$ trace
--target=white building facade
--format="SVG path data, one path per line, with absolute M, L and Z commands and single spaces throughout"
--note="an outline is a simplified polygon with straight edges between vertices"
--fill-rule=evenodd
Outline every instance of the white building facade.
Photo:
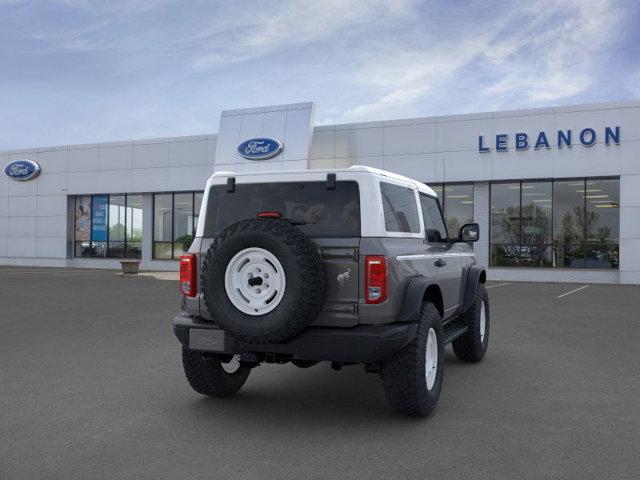
M 232 171 L 331 168 L 366 165 L 406 175 L 431 185 L 439 194 L 451 235 L 465 222 L 479 222 L 482 236 L 475 248 L 479 262 L 488 266 L 491 280 L 528 280 L 640 284 L 640 100 L 610 103 L 347 124 L 313 126 L 314 103 L 306 103 L 223 111 L 218 134 L 42 148 L 0 152 L 0 165 L 7 166 L 0 178 L 0 265 L 119 268 L 118 258 L 142 258 L 142 269 L 178 270 L 176 260 L 193 238 L 206 179 L 216 170 Z M 267 160 L 243 159 L 237 147 L 247 140 L 267 138 L 281 145 L 282 151 Z M 36 165 L 40 170 L 36 177 L 25 181 L 25 164 Z

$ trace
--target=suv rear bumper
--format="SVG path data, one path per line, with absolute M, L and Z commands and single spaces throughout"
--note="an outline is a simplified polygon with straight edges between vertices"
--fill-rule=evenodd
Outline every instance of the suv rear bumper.
M 309 327 L 289 341 L 279 344 L 257 345 L 240 343 L 218 328 L 215 323 L 182 313 L 173 319 L 174 333 L 183 346 L 196 350 L 230 354 L 257 353 L 269 353 L 291 355 L 296 359 L 364 363 L 377 363 L 403 348 L 415 338 L 417 325 L 413 323 L 381 325 L 362 325 L 350 328 Z

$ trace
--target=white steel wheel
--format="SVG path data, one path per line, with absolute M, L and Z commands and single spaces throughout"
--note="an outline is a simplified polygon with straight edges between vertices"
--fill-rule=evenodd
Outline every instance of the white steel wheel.
M 267 314 L 276 308 L 282 300 L 285 291 L 286 283 L 285 273 L 281 264 L 274 254 L 264 249 L 256 247 L 250 247 L 240 251 L 230 261 L 225 272 L 225 287 L 228 298 L 237 309 L 244 313 L 255 316 Z
M 239 355 L 235 355 L 226 363 L 224 363 L 220 362 L 222 367 L 225 372 L 231 374 L 236 372 L 240 367 L 240 357 Z
M 427 337 L 425 357 L 425 373 L 427 389 L 431 390 L 435 382 L 438 368 L 438 344 L 436 332 L 433 328 L 430 328 Z
M 486 329 L 486 320 L 485 305 L 484 300 L 481 304 L 480 309 L 480 320 L 479 324 L 480 336 L 480 342 L 484 342 L 485 335 Z

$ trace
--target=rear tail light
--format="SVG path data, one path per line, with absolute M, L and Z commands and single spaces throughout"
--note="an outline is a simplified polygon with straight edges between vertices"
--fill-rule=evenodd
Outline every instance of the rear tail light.
M 195 297 L 197 293 L 196 274 L 197 259 L 195 254 L 180 255 L 180 292 L 189 297 Z
M 366 256 L 365 261 L 365 299 L 367 304 L 375 304 L 384 302 L 387 298 L 387 280 L 388 276 L 387 259 L 385 256 Z

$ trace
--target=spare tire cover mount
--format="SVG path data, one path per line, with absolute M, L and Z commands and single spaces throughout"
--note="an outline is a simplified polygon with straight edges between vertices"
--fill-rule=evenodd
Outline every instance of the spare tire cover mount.
M 282 299 L 286 288 L 286 275 L 280 262 L 274 254 L 262 248 L 250 247 L 240 251 L 230 261 L 225 272 L 225 290 L 230 300 L 236 308 L 249 315 L 264 315 L 277 307 Z

